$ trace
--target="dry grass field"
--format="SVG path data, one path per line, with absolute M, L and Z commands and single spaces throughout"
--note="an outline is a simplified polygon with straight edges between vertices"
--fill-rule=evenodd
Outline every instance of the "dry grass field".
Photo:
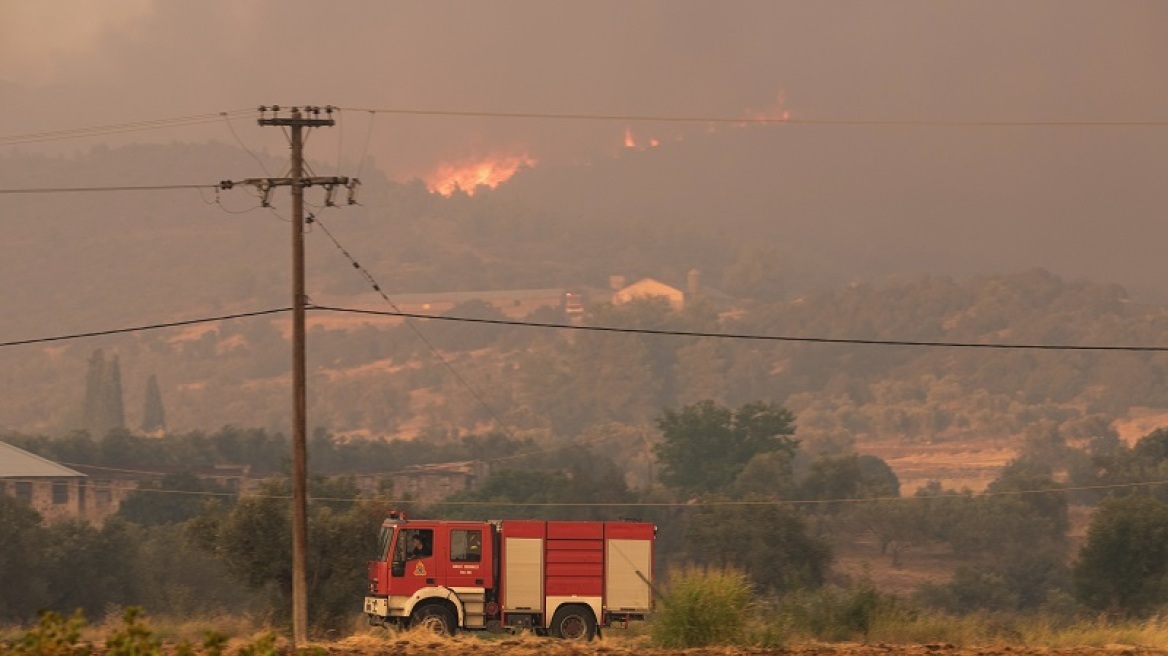
M 605 637 L 589 643 L 572 643 L 544 637 L 461 635 L 451 638 L 420 632 L 373 635 L 368 633 L 333 641 L 317 641 L 303 647 L 298 653 L 313 656 L 892 656 L 1134 656 L 1168 654 L 1168 644 L 1158 630 L 1137 630 L 1133 635 L 1110 634 L 1124 642 L 1082 646 L 1065 646 L 1062 640 L 1039 644 L 1014 644 L 992 641 L 983 644 L 961 645 L 939 642 L 916 643 L 858 642 L 823 643 L 819 642 L 795 642 L 779 647 L 721 646 L 668 649 L 653 646 L 647 636 L 629 637 Z M 164 640 L 157 651 L 150 649 L 133 653 L 173 656 L 184 655 L 249 656 L 290 655 L 294 653 L 287 638 L 257 633 L 249 638 L 233 638 L 210 649 L 187 641 Z M 84 653 L 99 656 L 128 653 L 124 649 L 110 649 L 101 637 L 89 634 L 79 643 L 62 650 L 34 651 L 41 656 Z M 0 654 L 11 653 L 0 646 Z
M 885 656 L 894 654 L 908 656 L 991 656 L 999 654 L 1014 656 L 1039 655 L 1050 656 L 1132 656 L 1139 654 L 1168 654 L 1168 649 L 1122 645 L 1099 647 L 1060 648 L 995 645 L 975 647 L 960 647 L 949 644 L 863 644 L 859 643 L 813 644 L 797 644 L 779 648 L 762 648 L 721 646 L 675 650 L 654 648 L 644 639 L 604 639 L 585 644 L 568 643 L 547 638 L 525 637 L 509 637 L 498 640 L 486 640 L 471 636 L 451 639 L 406 635 L 385 639 L 362 636 L 318 646 L 330 655 L 347 656 L 648 656 Z

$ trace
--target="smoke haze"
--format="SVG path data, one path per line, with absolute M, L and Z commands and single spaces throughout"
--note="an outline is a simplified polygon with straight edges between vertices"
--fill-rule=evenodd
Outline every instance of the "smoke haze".
M 1162 121 L 1168 113 L 1168 6 L 1161 2 L 989 1 L 976 3 L 905 0 L 882 2 L 740 0 L 728 3 L 691 0 L 552 2 L 541 0 L 312 3 L 299 0 L 179 3 L 143 0 L 7 2 L 0 7 L 0 102 L 8 135 L 249 108 L 264 104 L 329 104 L 356 109 L 415 109 L 615 115 L 744 117 L 782 109 L 797 119 L 1049 121 Z M 511 192 L 578 213 L 624 213 L 644 221 L 739 222 L 792 249 L 840 259 L 840 268 L 856 275 L 927 272 L 976 273 L 1043 265 L 1065 274 L 1115 280 L 1153 296 L 1168 270 L 1160 265 L 1168 128 L 911 128 L 778 126 L 746 129 L 690 123 L 412 116 L 345 111 L 340 129 L 314 135 L 313 157 L 355 163 L 365 152 L 395 180 L 422 178 L 447 163 L 506 155 L 537 163 L 513 182 Z M 236 141 L 221 122 L 200 127 L 18 146 L 25 151 L 80 153 L 100 141 Z M 244 145 L 280 155 L 285 147 L 276 131 L 258 129 L 250 119 L 234 123 Z M 625 149 L 626 135 L 662 145 L 653 154 Z

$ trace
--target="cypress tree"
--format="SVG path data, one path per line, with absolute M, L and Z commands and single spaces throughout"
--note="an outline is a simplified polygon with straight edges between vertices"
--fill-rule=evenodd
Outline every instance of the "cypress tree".
M 111 360 L 107 360 L 103 349 L 95 349 L 89 360 L 86 378 L 86 393 L 84 409 L 84 428 L 96 439 L 102 439 L 112 429 L 125 427 L 123 396 L 119 359 L 115 354 Z
M 106 378 L 104 350 L 96 348 L 89 359 L 86 377 L 86 391 L 83 415 L 84 428 L 96 439 L 104 435 L 102 392 Z
M 107 369 L 107 376 L 106 387 L 103 391 L 103 398 L 108 426 L 107 430 L 115 428 L 125 428 L 124 400 L 119 359 L 115 354 Z
M 163 401 L 156 375 L 151 374 L 148 379 L 146 385 L 142 424 L 141 428 L 143 432 L 149 433 L 165 429 L 166 425 Z

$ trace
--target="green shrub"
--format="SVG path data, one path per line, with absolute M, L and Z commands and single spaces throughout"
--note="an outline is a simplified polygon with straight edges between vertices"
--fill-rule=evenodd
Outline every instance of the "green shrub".
M 905 608 L 892 596 L 881 594 L 872 583 L 866 581 L 849 588 L 828 587 L 813 591 L 805 591 L 785 596 L 782 600 L 779 611 L 792 631 L 818 640 L 833 641 L 868 639 L 876 625 L 890 621 L 904 621 L 911 612 Z
M 663 647 L 673 648 L 741 644 L 747 637 L 748 620 L 754 609 L 754 596 L 745 574 L 731 568 L 722 569 L 689 567 L 671 572 L 663 607 L 653 618 L 651 629 L 654 642 Z
M 88 645 L 79 643 L 81 630 L 87 623 L 79 610 L 70 620 L 49 610 L 41 613 L 37 625 L 11 644 L 0 644 L 4 652 L 18 656 L 89 656 L 93 649 Z
M 136 607 L 130 607 L 125 610 L 123 618 L 123 626 L 113 633 L 106 641 L 106 647 L 110 656 L 153 656 L 161 654 L 161 642 L 144 621 L 140 619 L 141 609 Z
M 278 639 L 275 634 L 270 632 L 264 634 L 251 643 L 240 648 L 238 652 L 238 656 L 276 656 L 281 653 L 278 643 Z

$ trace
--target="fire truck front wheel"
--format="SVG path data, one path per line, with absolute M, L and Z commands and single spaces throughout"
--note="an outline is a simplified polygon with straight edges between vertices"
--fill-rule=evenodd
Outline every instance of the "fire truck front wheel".
M 449 609 L 437 604 L 427 604 L 415 610 L 411 616 L 410 627 L 422 627 L 436 634 L 449 636 L 454 634 L 455 626 L 454 616 Z
M 580 605 L 566 605 L 558 609 L 554 615 L 549 630 L 554 637 L 572 641 L 591 641 L 597 633 L 597 624 L 592 612 L 588 607 Z

